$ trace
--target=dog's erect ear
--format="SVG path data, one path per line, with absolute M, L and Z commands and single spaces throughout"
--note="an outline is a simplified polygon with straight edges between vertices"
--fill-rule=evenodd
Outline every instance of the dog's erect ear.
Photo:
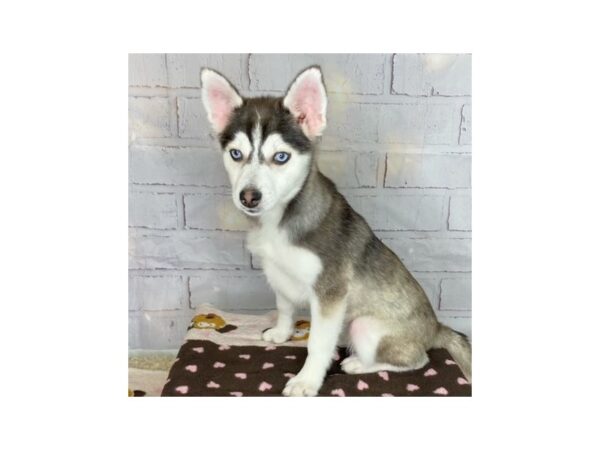
M 203 69 L 201 73 L 202 91 L 202 101 L 207 112 L 209 121 L 215 132 L 220 133 L 224 130 L 228 123 L 235 108 L 242 106 L 243 100 L 233 85 L 224 77 L 218 73 L 210 69 Z
M 291 84 L 283 100 L 283 105 L 288 108 L 297 121 L 306 136 L 311 140 L 321 135 L 326 125 L 326 118 L 327 98 L 325 88 L 321 71 L 319 67 L 313 66 L 301 72 Z

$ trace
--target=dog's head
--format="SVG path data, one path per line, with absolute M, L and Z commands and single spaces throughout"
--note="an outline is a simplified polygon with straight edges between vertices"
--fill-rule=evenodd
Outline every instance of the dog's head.
M 287 204 L 300 190 L 310 170 L 313 159 L 313 141 L 321 135 L 326 125 L 326 115 L 327 99 L 321 71 L 318 67 L 309 67 L 298 75 L 291 83 L 284 97 L 243 98 L 228 80 L 220 74 L 210 69 L 204 69 L 201 74 L 202 86 L 202 100 L 211 125 L 218 136 L 223 152 L 224 163 L 230 179 L 234 204 L 247 215 L 258 216 L 278 205 Z

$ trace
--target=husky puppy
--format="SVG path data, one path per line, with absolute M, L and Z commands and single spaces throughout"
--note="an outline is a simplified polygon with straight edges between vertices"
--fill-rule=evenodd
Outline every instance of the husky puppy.
M 353 353 L 341 363 L 345 373 L 355 374 L 379 371 L 409 371 L 421 368 L 428 363 L 427 349 L 447 348 L 470 380 L 471 373 L 471 347 L 466 338 L 438 322 L 424 291 L 395 254 L 376 237 L 363 217 L 354 211 L 332 182 L 320 172 L 316 160 L 316 139 L 325 131 L 327 96 L 320 67 L 313 66 L 304 70 L 293 80 L 284 97 L 243 98 L 227 79 L 215 71 L 206 68 L 201 72 L 202 100 L 212 127 L 218 136 L 223 152 L 224 164 L 230 179 L 234 204 L 255 222 L 248 234 L 247 247 L 252 254 L 261 257 L 267 280 L 275 292 L 278 315 L 276 325 L 264 332 L 262 338 L 267 342 L 282 343 L 290 339 L 294 332 L 294 310 L 300 306 L 308 306 L 311 314 L 311 328 L 308 343 L 308 356 L 301 371 L 289 380 L 282 394 L 288 396 L 315 396 L 319 391 L 341 336 L 345 336 Z

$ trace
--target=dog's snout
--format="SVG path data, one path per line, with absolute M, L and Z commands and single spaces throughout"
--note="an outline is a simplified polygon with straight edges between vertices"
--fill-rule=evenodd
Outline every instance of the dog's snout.
M 258 206 L 262 197 L 262 193 L 254 188 L 245 188 L 240 193 L 240 200 L 243 206 L 250 208 L 254 208 Z

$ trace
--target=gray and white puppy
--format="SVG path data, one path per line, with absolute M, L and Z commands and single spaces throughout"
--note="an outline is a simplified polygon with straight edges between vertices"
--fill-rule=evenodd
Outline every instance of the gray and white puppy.
M 300 306 L 309 306 L 311 314 L 311 327 L 308 345 L 308 356 L 301 371 L 289 380 L 282 394 L 288 396 L 317 396 L 333 356 L 341 335 L 347 336 L 353 354 L 342 362 L 344 372 L 355 374 L 382 370 L 407 371 L 421 368 L 428 362 L 427 349 L 447 348 L 470 380 L 471 374 L 471 347 L 466 338 L 438 322 L 424 291 L 395 254 L 376 237 L 362 216 L 353 210 L 331 181 L 320 172 L 315 158 L 317 137 L 321 135 L 326 125 L 327 96 L 320 67 L 312 66 L 303 71 L 293 80 L 284 97 L 243 98 L 232 84 L 216 71 L 205 69 L 201 72 L 203 102 L 210 122 L 219 139 L 223 152 L 224 163 L 230 179 L 234 204 L 255 222 L 247 239 L 249 252 L 262 258 L 265 275 L 276 294 L 278 316 L 276 325 L 263 333 L 263 340 L 281 344 L 293 336 L 293 311 Z

